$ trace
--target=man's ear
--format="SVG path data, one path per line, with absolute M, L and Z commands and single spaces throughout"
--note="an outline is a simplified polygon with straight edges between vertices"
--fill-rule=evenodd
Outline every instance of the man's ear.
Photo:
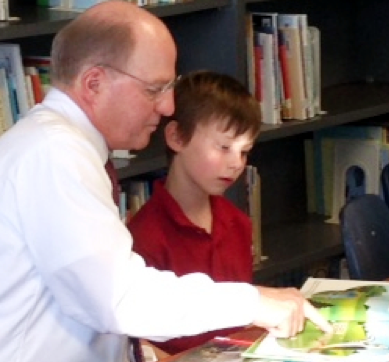
M 79 79 L 79 86 L 81 90 L 81 94 L 83 95 L 84 99 L 90 102 L 94 100 L 96 96 L 100 94 L 102 90 L 102 83 L 104 80 L 104 69 L 99 67 L 92 67 L 84 72 Z
M 176 152 L 180 151 L 182 149 L 183 145 L 183 144 L 182 140 L 178 131 L 178 122 L 173 120 L 168 122 L 164 129 L 165 135 L 165 139 L 166 143 L 169 147 L 171 149 Z

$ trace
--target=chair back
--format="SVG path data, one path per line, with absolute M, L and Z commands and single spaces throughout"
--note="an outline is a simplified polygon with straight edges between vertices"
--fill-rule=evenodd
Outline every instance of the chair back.
M 389 208 L 389 164 L 388 162 L 383 168 L 381 172 L 381 182 L 383 197 L 386 204 Z
M 340 213 L 340 219 L 341 235 L 347 262 L 351 279 L 366 280 L 375 280 L 380 281 L 389 277 L 389 209 L 381 198 L 377 195 L 369 194 L 365 194 L 350 201 L 343 207 Z

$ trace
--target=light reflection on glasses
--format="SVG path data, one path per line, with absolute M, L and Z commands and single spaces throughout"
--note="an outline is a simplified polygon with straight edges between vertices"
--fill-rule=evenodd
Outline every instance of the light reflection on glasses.
M 139 83 L 143 86 L 146 93 L 151 100 L 157 100 L 162 97 L 164 93 L 174 88 L 181 77 L 180 75 L 166 83 L 161 85 L 156 85 L 143 80 L 129 73 L 107 64 L 96 64 L 97 67 L 107 68 L 112 70 L 123 75 L 125 75 L 131 78 Z

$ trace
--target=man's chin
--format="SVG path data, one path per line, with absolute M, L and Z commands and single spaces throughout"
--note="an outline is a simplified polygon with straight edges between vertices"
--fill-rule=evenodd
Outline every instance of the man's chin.
M 142 137 L 139 137 L 134 143 L 134 145 L 132 145 L 131 150 L 133 150 L 138 151 L 143 149 L 147 147 L 150 143 L 150 135 Z

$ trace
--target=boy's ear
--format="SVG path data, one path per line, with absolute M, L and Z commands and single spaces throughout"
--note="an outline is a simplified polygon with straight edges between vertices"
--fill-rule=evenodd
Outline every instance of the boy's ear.
M 165 140 L 170 149 L 171 149 L 176 152 L 177 152 L 181 149 L 183 144 L 178 131 L 178 125 L 177 121 L 172 120 L 166 125 L 164 130 L 165 134 Z

